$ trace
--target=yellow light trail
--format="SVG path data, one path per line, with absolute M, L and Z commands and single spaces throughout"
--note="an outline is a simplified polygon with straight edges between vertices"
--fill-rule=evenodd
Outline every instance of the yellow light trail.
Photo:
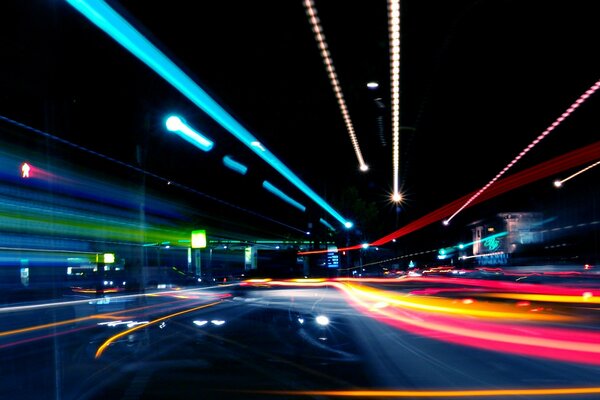
M 408 398 L 431 397 L 472 397 L 521 396 L 538 396 L 569 395 L 600 394 L 600 387 L 575 387 L 571 388 L 543 388 L 525 389 L 465 390 L 316 390 L 294 391 L 278 391 L 274 390 L 256 391 L 249 391 L 246 393 L 255 393 L 269 395 L 300 396 L 319 396 L 342 397 L 358 397 L 362 398 L 377 397 L 403 397 Z
M 470 338 L 484 341 L 520 345 L 531 346 L 536 348 L 555 349 L 559 349 L 576 352 L 596 353 L 600 357 L 600 344 L 596 344 L 538 337 L 523 336 L 511 333 L 498 333 L 482 331 L 477 329 L 465 328 L 458 325 L 436 322 L 430 322 L 396 314 L 386 311 L 385 308 L 373 307 L 373 304 L 366 302 L 359 297 L 360 292 L 356 292 L 341 283 L 338 287 L 343 290 L 355 303 L 372 312 L 387 318 L 407 324 L 411 326 L 444 333 L 455 335 L 459 337 Z
M 56 322 L 32 326 L 24 328 L 21 328 L 9 331 L 0 332 L 0 337 L 23 333 L 25 333 L 64 325 L 96 319 L 112 319 L 117 320 L 130 317 L 117 314 L 129 313 L 162 306 L 178 302 L 181 301 L 173 301 L 167 303 L 145 306 L 114 312 L 113 313 L 99 314 Z
M 39 325 L 7 331 L 0 332 L 0 337 L 29 332 L 49 328 L 56 327 L 73 323 L 81 322 L 86 321 L 93 319 L 113 319 L 118 320 L 124 317 L 120 317 L 103 314 L 99 314 L 95 315 L 62 321 L 58 322 Z
M 138 325 L 112 336 L 103 343 L 97 350 L 95 357 L 97 359 L 99 358 L 107 347 L 117 339 L 137 330 L 141 329 L 161 321 L 177 316 L 219 304 L 222 301 L 212 302 L 214 303 L 205 304 L 200 306 L 185 310 L 174 313 L 151 321 L 146 324 Z
M 372 288 L 367 288 L 347 283 L 345 283 L 346 288 L 365 299 L 379 303 L 385 303 L 396 306 L 445 314 L 456 314 L 468 316 L 489 318 L 496 319 L 506 319 L 559 321 L 574 321 L 576 318 L 568 316 L 552 315 L 535 313 L 531 313 L 526 310 L 515 310 L 513 306 L 505 304 L 493 304 L 477 302 L 469 303 L 462 303 L 462 299 L 453 299 L 439 298 L 424 296 L 407 296 Z

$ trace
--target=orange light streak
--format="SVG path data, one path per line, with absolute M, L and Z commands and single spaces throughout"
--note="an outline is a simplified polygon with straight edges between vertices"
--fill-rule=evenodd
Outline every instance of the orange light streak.
M 98 314 L 95 315 L 62 321 L 58 322 L 39 325 L 23 328 L 13 330 L 9 331 L 0 332 L 0 337 L 29 332 L 49 328 L 56 327 L 73 323 L 88 321 L 94 319 L 113 319 L 117 320 L 123 317 L 112 316 L 107 314 Z
M 201 309 L 213 306 L 221 303 L 221 301 L 211 303 L 207 304 L 170 314 L 151 321 L 146 324 L 138 325 L 112 336 L 103 343 L 97 350 L 95 357 L 97 359 L 101 356 L 106 348 L 117 339 L 122 337 L 130 333 L 170 318 L 191 312 Z
M 293 391 L 276 391 L 272 390 L 258 391 L 249 391 L 249 393 L 256 393 L 268 395 L 301 396 L 320 396 L 343 397 L 358 397 L 362 398 L 377 397 L 403 397 L 407 398 L 430 397 L 479 397 L 484 396 L 488 397 L 507 396 L 538 396 L 561 395 L 569 395 L 600 394 L 600 387 L 573 387 L 571 388 L 545 388 L 525 389 L 465 390 L 315 390 Z

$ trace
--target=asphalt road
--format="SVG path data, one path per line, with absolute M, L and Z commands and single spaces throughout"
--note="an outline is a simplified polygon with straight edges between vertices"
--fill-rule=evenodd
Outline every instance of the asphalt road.
M 124 399 L 335 398 L 352 390 L 376 390 L 380 392 L 354 393 L 355 397 L 403 398 L 543 398 L 532 392 L 528 394 L 492 392 L 480 396 L 456 391 L 567 388 L 600 386 L 600 366 L 596 363 L 570 362 L 484 349 L 447 341 L 442 338 L 403 330 L 358 308 L 338 289 L 331 287 L 251 287 L 242 289 L 234 285 L 212 289 L 165 292 L 156 295 L 83 301 L 74 304 L 50 307 L 41 305 L 23 309 L 2 309 L 0 316 L 0 399 Z M 552 399 L 600 399 L 599 393 L 584 395 L 553 394 Z M 320 390 L 343 391 L 326 393 L 310 392 Z M 406 295 L 406 288 L 397 291 Z

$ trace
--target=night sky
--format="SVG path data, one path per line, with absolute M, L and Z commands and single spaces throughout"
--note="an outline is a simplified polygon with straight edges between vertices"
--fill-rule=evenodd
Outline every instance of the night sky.
M 347 187 L 355 186 L 361 198 L 378 206 L 382 222 L 380 231 L 368 233 L 372 240 L 487 183 L 600 77 L 600 58 L 597 51 L 600 32 L 594 1 L 461 1 L 405 0 L 401 7 L 401 186 L 407 196 L 397 220 L 388 199 L 392 186 L 392 165 L 387 6 L 385 1 L 319 1 L 315 3 L 365 160 L 371 168 L 367 174 L 361 173 L 301 1 L 190 1 L 174 0 L 109 2 L 190 75 L 205 90 L 324 199 L 335 201 Z M 183 197 L 209 214 L 241 218 L 249 210 L 304 230 L 309 218 L 329 217 L 232 136 L 150 70 L 62 0 L 11 0 L 1 3 L 2 83 L 0 111 L 3 115 L 121 161 L 132 164 L 239 207 L 212 209 L 209 203 L 149 180 L 149 188 L 169 198 Z M 595 95 L 514 167 L 516 171 L 598 140 L 600 94 Z M 178 113 L 216 142 L 213 152 L 204 154 L 167 134 L 163 124 L 168 113 Z M 265 178 L 310 208 L 304 214 L 276 200 L 259 187 Z M 226 153 L 251 167 L 246 178 L 224 168 L 219 161 Z M 60 155 L 75 165 L 82 163 L 93 170 L 106 167 L 74 151 Z M 247 224 L 264 224 L 263 234 L 272 228 L 284 232 L 288 228 L 260 219 Z M 535 200 L 532 187 L 524 203 L 506 203 L 529 208 Z M 370 79 L 381 83 L 375 92 L 365 86 Z M 597 171 L 585 178 L 597 183 Z M 464 224 L 475 218 L 476 214 L 465 216 Z M 136 146 L 144 150 L 136 157 Z

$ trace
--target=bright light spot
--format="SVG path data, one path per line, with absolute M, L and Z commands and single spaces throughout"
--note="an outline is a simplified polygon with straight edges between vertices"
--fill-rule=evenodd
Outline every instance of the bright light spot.
M 474 300 L 470 298 L 465 298 L 467 299 L 463 299 L 462 302 L 464 304 L 473 304 L 474 302 Z
M 464 249 L 464 244 L 459 244 L 458 247 L 460 249 Z
M 251 146 L 255 147 L 264 152 L 265 150 L 265 149 L 259 141 L 253 141 L 249 144 L 251 144 Z
M 557 188 L 563 187 L 562 186 L 562 182 L 559 180 L 555 180 L 553 183 L 553 185 Z
M 330 321 L 328 317 L 321 315 L 320 315 L 316 317 L 316 323 L 322 326 L 324 326 L 328 325 Z
M 443 225 L 448 226 L 449 224 L 449 220 L 444 220 L 443 223 Z
M 397 193 L 393 193 L 392 197 L 392 201 L 396 203 L 400 202 L 402 198 L 400 194 L 401 193 L 395 192 Z
M 363 249 L 365 249 L 369 247 L 369 244 L 367 243 L 363 243 L 362 246 Z
M 211 320 L 211 323 L 217 326 L 220 326 L 224 324 L 226 322 L 223 320 Z
M 593 298 L 593 293 L 591 292 L 586 292 L 582 293 L 582 296 L 584 300 L 587 300 L 591 298 L 592 296 Z
M 173 132 L 176 131 L 180 130 L 180 129 L 183 124 L 183 123 L 179 117 L 175 116 L 171 116 L 167 118 L 166 122 L 166 126 L 168 130 Z
M 373 306 L 373 307 L 378 309 L 387 307 L 389 304 L 386 302 L 382 302 L 384 301 L 376 303 Z
M 298 318 L 298 322 L 301 324 L 304 324 L 304 319 L 302 318 Z
M 379 86 L 378 82 L 371 81 L 373 82 L 367 82 L 367 87 L 370 89 L 377 89 Z
M 349 221 L 346 221 L 344 224 L 345 227 L 348 228 L 348 229 L 353 227 L 353 223 Z
M 369 169 L 368 165 L 364 164 L 361 164 L 360 166 L 360 170 L 363 172 L 365 172 L 369 170 Z
M 194 320 L 193 323 L 198 326 L 200 327 L 205 325 L 209 322 L 206 320 Z

